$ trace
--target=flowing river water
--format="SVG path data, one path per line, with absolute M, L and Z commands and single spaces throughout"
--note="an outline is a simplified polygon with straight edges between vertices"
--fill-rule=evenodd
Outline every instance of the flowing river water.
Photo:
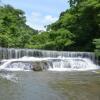
M 0 100 L 100 100 L 100 70 L 94 70 L 96 71 L 91 70 L 93 71 L 85 71 L 79 72 L 75 71 L 71 72 L 53 72 L 49 71 L 37 72 L 30 71 L 22 72 L 0 72 Z
M 83 52 L 66 52 L 50 51 L 26 49 L 16 49 L 10 48 L 12 49 L 4 48 L 0 48 L 0 57 L 1 61 L 0 70 L 0 100 L 100 100 L 100 66 L 96 64 L 98 62 L 94 54 L 95 53 Z M 42 71 L 40 71 L 34 72 L 38 69 L 42 69 Z M 36 70 L 32 71 L 34 67 L 35 69 Z M 22 57 L 25 56 L 27 57 Z

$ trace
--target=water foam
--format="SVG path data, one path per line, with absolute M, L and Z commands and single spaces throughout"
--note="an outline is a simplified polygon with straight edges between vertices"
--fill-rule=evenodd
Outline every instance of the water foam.
M 2 62 L 5 62 L 0 66 L 0 70 L 20 71 L 29 71 L 33 69 L 31 68 L 35 66 L 31 65 L 35 62 L 41 62 L 45 61 L 47 63 L 46 66 L 47 67 L 49 71 L 81 71 L 92 70 L 97 69 L 100 67 L 96 65 L 91 61 L 91 60 L 87 58 L 73 57 L 72 58 L 70 57 L 65 58 L 67 57 L 60 57 L 60 56 L 56 58 L 48 57 L 43 58 L 33 57 L 25 57 L 27 56 L 20 58 L 16 59 L 2 60 Z

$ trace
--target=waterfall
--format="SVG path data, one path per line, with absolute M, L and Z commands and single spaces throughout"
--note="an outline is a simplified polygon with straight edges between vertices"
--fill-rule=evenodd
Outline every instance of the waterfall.
M 31 70 L 32 68 L 33 67 L 38 65 L 39 64 L 39 66 L 41 66 L 46 69 L 54 71 L 54 70 L 56 71 L 60 71 L 77 70 L 90 70 L 97 69 L 100 67 L 95 64 L 96 60 L 95 54 L 91 52 L 70 52 L 66 51 L 68 52 L 62 51 L 49 51 L 45 50 L 29 49 L 22 49 L 6 48 L 0 48 L 0 57 L 2 65 L 1 64 L 0 69 L 11 70 Z M 41 62 L 43 64 L 40 64 L 40 63 L 36 64 L 37 62 Z
M 90 59 L 85 58 L 81 58 L 73 57 L 72 58 L 68 57 L 69 58 L 63 58 L 52 60 L 50 65 L 49 70 L 54 71 L 81 71 L 92 70 L 100 68 L 99 67 L 93 63 Z
M 64 57 L 63 58 L 61 57 L 54 58 L 50 57 L 43 58 L 29 57 L 21 57 L 23 58 L 16 59 L 2 60 L 3 64 L 0 66 L 0 70 L 16 71 L 27 71 L 31 70 L 35 67 L 39 67 L 38 66 L 44 70 L 57 71 L 71 71 L 76 70 L 74 71 L 78 70 L 76 71 L 80 70 L 79 71 L 91 70 L 98 69 L 99 67 L 93 63 L 90 59 L 85 58 L 81 58 L 71 57 L 73 58 L 67 57 L 68 58 Z
M 29 49 L 22 49 L 8 48 L 0 48 L 0 59 L 9 59 L 16 58 L 20 58 L 24 56 L 31 57 L 53 57 L 53 58 L 61 56 L 62 57 L 74 57 L 87 58 L 92 59 L 90 60 L 95 61 L 95 54 L 91 52 L 72 52 L 66 51 L 68 52 L 64 51 L 50 51 L 48 50 L 49 51 L 45 50 Z

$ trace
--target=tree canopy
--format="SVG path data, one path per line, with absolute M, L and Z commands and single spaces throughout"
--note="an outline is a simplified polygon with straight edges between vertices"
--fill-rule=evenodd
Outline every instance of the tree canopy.
M 39 32 L 35 30 L 26 25 L 26 18 L 24 13 L 22 10 L 16 9 L 9 5 L 0 6 L 0 45 L 3 47 L 13 47 L 28 48 L 43 49 L 52 50 L 77 51 L 95 51 L 97 55 L 99 55 L 100 56 L 100 32 L 100 0 L 69 0 L 69 2 L 70 8 L 60 14 L 59 19 L 55 22 L 49 25 L 47 25 L 47 31 L 45 32 L 41 32 L 41 34 L 37 33 Z
M 9 5 L 3 5 L 5 6 L 0 6 L 0 46 L 5 47 L 19 47 L 24 48 L 26 44 L 27 43 L 28 43 L 32 35 L 36 34 L 37 32 L 37 31 L 31 28 L 27 25 L 26 24 L 26 18 L 23 11 L 18 9 L 16 9 Z
M 70 49 L 71 50 L 89 51 L 93 51 L 94 47 L 92 43 L 93 39 L 96 38 L 100 37 L 100 5 L 99 0 L 80 0 L 82 1 L 78 0 L 71 0 L 69 1 L 73 3 L 73 5 L 75 4 L 75 6 L 73 6 L 69 7 L 71 8 L 67 10 L 66 11 L 61 13 L 60 16 L 59 20 L 56 22 L 50 25 L 49 24 L 49 29 L 51 30 L 55 30 L 55 31 L 61 28 L 65 28 L 65 29 L 70 31 L 71 33 L 75 35 L 74 42 L 73 46 L 69 45 L 71 46 Z M 72 48 L 73 47 L 75 48 Z

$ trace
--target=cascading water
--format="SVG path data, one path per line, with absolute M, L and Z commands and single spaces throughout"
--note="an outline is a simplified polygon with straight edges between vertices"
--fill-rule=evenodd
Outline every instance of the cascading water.
M 62 58 L 58 60 L 52 61 L 51 60 L 52 66 L 48 68 L 50 69 L 48 70 L 57 71 L 70 71 L 75 70 L 80 71 L 91 70 L 99 68 L 97 67 L 98 66 L 94 64 L 90 59 L 84 58 L 78 58 L 74 57 L 72 58 Z
M 15 71 L 22 70 L 30 70 L 35 66 L 37 66 L 40 62 L 42 63 L 38 66 L 41 66 L 46 69 L 54 71 L 67 71 L 71 70 L 69 71 L 76 70 L 87 70 L 98 69 L 99 67 L 93 63 L 97 61 L 95 61 L 95 57 L 94 53 L 86 52 L 65 52 L 59 51 L 61 52 L 55 51 L 38 50 L 34 49 L 16 49 L 12 48 L 10 49 L 4 48 L 0 48 L 0 58 L 2 61 L 1 60 L 2 65 L 0 67 L 1 70 L 11 70 Z M 4 59 L 9 59 L 7 60 L 2 60 Z M 38 63 L 38 64 L 35 63 L 39 62 Z M 27 57 L 22 57 L 25 56 Z
M 90 60 L 95 61 L 95 54 L 94 53 L 86 52 L 69 52 L 59 51 L 61 52 L 57 51 L 50 51 L 44 50 L 30 49 L 21 49 L 7 48 L 0 48 L 0 59 L 10 59 L 15 58 L 13 59 L 17 58 L 20 58 L 24 56 L 31 57 L 40 57 L 44 58 L 45 57 L 54 57 L 52 58 L 61 57 L 59 56 L 64 57 L 74 57 L 87 58 L 92 59 Z

